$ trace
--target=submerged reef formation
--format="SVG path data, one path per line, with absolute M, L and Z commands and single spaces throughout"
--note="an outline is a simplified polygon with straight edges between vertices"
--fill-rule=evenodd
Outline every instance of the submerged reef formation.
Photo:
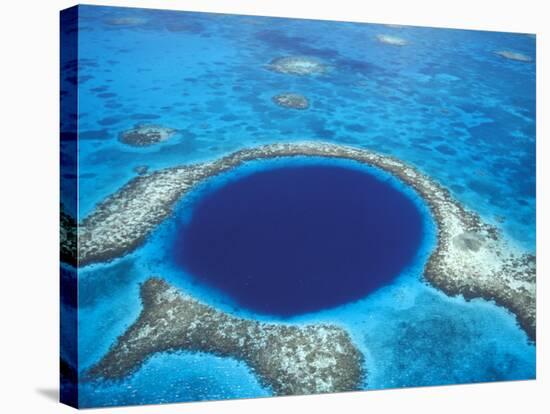
M 146 165 L 141 165 L 134 167 L 133 171 L 137 174 L 139 175 L 143 175 L 147 173 L 149 169 L 150 168 Z
M 220 311 L 201 303 L 158 278 L 150 278 L 141 286 L 142 312 L 136 321 L 118 340 L 101 360 L 86 373 L 90 379 L 119 379 L 137 370 L 146 359 L 156 352 L 166 352 L 182 350 L 206 352 L 238 359 L 247 363 L 265 385 L 271 388 L 276 395 L 283 395 L 349 391 L 358 390 L 365 376 L 362 370 L 362 355 L 353 344 L 349 336 L 343 329 L 333 325 L 321 324 L 299 326 L 265 323 L 236 317 Z
M 248 161 L 280 157 L 307 156 L 349 159 L 381 169 L 392 174 L 411 187 L 426 201 L 437 224 L 437 246 L 426 263 L 424 276 L 427 281 L 450 295 L 462 295 L 468 299 L 477 297 L 492 300 L 512 311 L 531 339 L 535 340 L 536 325 L 535 316 L 535 256 L 521 250 L 510 243 L 501 235 L 497 228 L 483 222 L 477 214 L 468 210 L 452 197 L 449 191 L 421 172 L 397 159 L 361 149 L 319 142 L 299 142 L 274 144 L 241 150 L 212 162 L 164 169 L 135 178 L 103 202 L 79 226 L 79 257 L 81 265 L 109 260 L 130 252 L 140 245 L 156 226 L 171 214 L 174 204 L 195 185 L 205 179 L 238 166 Z
M 170 128 L 159 125 L 147 124 L 138 124 L 133 128 L 122 132 L 119 137 L 120 141 L 128 145 L 139 147 L 149 146 L 166 141 L 176 133 L 175 129 Z
M 282 107 L 303 110 L 309 108 L 309 103 L 308 99 L 304 96 L 299 94 L 293 93 L 284 93 L 276 95 L 271 99 L 274 103 Z
M 141 25 L 147 22 L 148 21 L 144 18 L 139 17 L 135 16 L 125 16 L 127 17 L 122 17 L 112 18 L 105 20 L 105 23 L 112 26 L 134 26 Z
M 498 55 L 504 58 L 511 60 L 522 62 L 532 62 L 532 58 L 531 57 L 521 53 L 508 50 L 504 50 L 495 52 Z
M 408 44 L 408 42 L 404 39 L 396 36 L 386 35 L 377 35 L 376 37 L 379 42 L 390 45 L 397 46 L 404 46 Z
M 61 261 L 76 266 L 77 264 L 77 224 L 75 219 L 65 211 L 63 204 L 61 204 L 60 211 L 60 255 Z
M 323 74 L 327 72 L 328 66 L 316 58 L 305 56 L 288 56 L 276 58 L 270 62 L 267 67 L 273 71 L 285 74 L 300 75 L 310 75 Z

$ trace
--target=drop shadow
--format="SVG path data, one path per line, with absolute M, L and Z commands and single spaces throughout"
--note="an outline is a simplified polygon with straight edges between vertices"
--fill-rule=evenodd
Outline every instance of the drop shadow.
M 35 391 L 42 396 L 47 399 L 53 402 L 59 402 L 59 389 L 55 388 L 39 388 L 35 390 Z

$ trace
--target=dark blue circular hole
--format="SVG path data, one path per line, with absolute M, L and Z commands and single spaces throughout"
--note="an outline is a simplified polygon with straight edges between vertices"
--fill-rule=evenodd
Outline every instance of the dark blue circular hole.
M 423 230 L 422 214 L 415 202 L 390 182 L 381 179 L 368 171 L 334 165 L 304 165 L 279 167 L 254 173 L 234 180 L 201 196 L 195 203 L 190 220 L 180 223 L 177 229 L 174 252 L 176 264 L 199 281 L 222 291 L 243 307 L 256 312 L 284 317 L 332 307 L 359 299 L 392 281 L 414 258 L 422 242 Z

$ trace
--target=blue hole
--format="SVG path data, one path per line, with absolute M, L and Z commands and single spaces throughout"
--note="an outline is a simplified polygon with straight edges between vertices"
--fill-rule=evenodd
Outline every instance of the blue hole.
M 302 165 L 272 168 L 241 177 L 202 195 L 194 204 L 190 220 L 183 221 L 178 225 L 175 243 L 174 256 L 176 264 L 201 283 L 225 293 L 239 305 L 255 312 L 284 317 L 325 309 L 359 299 L 392 281 L 415 257 L 423 241 L 423 215 L 413 200 L 389 181 L 383 180 L 367 171 L 335 165 Z

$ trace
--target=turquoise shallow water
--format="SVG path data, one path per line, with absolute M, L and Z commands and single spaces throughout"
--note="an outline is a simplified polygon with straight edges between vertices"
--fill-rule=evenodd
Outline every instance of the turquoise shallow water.
M 376 25 L 81 6 L 79 44 L 79 211 L 80 218 L 86 216 L 96 204 L 136 175 L 135 166 L 147 165 L 151 170 L 214 159 L 247 146 L 307 139 L 339 143 L 393 155 L 414 166 L 449 188 L 455 198 L 501 229 L 511 241 L 535 253 L 535 64 L 508 60 L 493 52 L 509 49 L 535 58 L 535 39 L 531 35 Z M 414 264 L 390 285 L 354 303 L 293 318 L 292 323 L 331 321 L 347 329 L 365 356 L 368 372 L 367 389 L 535 378 L 535 349 L 510 313 L 486 301 L 450 298 L 422 282 L 421 269 L 435 239 L 433 225 L 427 222 L 425 242 Z M 166 220 L 138 251 L 111 263 L 88 266 L 79 272 L 79 368 L 81 372 L 102 357 L 112 343 L 139 314 L 138 284 L 151 275 L 159 275 L 211 305 L 235 314 L 275 322 L 280 320 L 237 307 L 225 294 L 203 287 L 172 264 L 166 252 L 176 224 L 173 218 Z M 81 384 L 80 399 L 83 406 L 129 404 L 247 397 L 271 395 L 242 362 L 212 356 L 182 353 L 156 356 L 131 378 L 117 384 Z M 132 148 L 117 141 L 118 134 L 138 123 L 159 123 L 179 130 L 170 141 L 148 148 Z M 316 56 L 331 67 L 327 75 L 311 77 L 290 76 L 269 71 L 265 66 L 274 58 L 289 55 Z M 286 90 L 307 95 L 311 108 L 296 112 L 272 104 L 271 97 Z M 396 35 L 409 43 L 401 47 L 379 43 L 377 34 Z M 142 21 L 135 25 L 111 25 L 110 18 L 135 17 Z M 178 212 L 193 202 L 192 196 L 178 205 Z

